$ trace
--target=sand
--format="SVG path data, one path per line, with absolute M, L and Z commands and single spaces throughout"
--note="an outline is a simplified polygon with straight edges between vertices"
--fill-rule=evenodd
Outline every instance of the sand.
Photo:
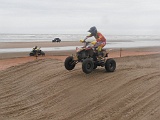
M 82 72 L 81 63 L 77 64 L 74 70 L 68 72 L 64 67 L 64 58 L 75 51 L 55 52 L 48 53 L 45 57 L 38 57 L 38 58 L 20 55 L 19 53 L 15 53 L 15 56 L 9 57 L 10 52 L 0 60 L 0 66 L 2 66 L 0 72 L 0 120 L 160 120 L 160 79 L 159 81 L 160 74 L 159 70 L 160 66 L 160 60 L 159 47 L 155 48 L 146 48 L 126 49 L 122 49 L 121 58 L 120 55 L 119 50 L 113 50 L 108 57 L 112 57 L 116 60 L 117 66 L 116 71 L 112 73 L 107 73 L 103 67 L 99 67 L 91 73 L 86 75 Z

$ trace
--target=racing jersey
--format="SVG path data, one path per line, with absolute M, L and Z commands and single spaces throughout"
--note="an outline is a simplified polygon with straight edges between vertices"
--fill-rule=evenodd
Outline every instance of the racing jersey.
M 94 36 L 97 42 L 106 42 L 106 38 L 99 32 L 97 32 L 96 36 Z M 87 36 L 88 37 L 92 37 L 94 35 L 89 34 L 91 35 Z

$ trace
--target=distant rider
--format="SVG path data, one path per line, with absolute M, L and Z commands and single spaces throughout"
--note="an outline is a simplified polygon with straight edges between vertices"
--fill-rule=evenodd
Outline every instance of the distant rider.
M 97 48 L 99 54 L 100 53 L 102 49 L 106 44 L 106 38 L 99 32 L 98 32 L 96 27 L 94 26 L 92 27 L 87 31 L 91 33 L 90 35 L 86 36 L 85 40 L 90 37 L 94 36 L 96 40 L 96 45 L 95 43 L 94 47 Z
M 37 52 L 40 51 L 40 47 L 36 46 L 33 47 L 33 52 Z
M 33 47 L 33 51 L 35 51 L 39 48 L 36 46 L 35 46 Z

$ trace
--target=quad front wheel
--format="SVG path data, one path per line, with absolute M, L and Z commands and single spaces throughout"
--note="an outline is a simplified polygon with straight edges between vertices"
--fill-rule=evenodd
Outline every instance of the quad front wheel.
M 64 64 L 64 65 L 67 70 L 71 70 L 74 69 L 75 65 L 74 61 L 72 56 L 70 56 L 66 58 Z

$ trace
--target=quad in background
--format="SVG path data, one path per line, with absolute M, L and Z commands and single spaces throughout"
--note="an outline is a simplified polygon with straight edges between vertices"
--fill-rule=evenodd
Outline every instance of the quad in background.
M 34 47 L 33 47 L 32 51 L 28 54 L 31 56 L 36 56 L 36 57 L 40 55 L 45 56 L 45 53 L 40 49 L 42 48 L 36 46 Z

